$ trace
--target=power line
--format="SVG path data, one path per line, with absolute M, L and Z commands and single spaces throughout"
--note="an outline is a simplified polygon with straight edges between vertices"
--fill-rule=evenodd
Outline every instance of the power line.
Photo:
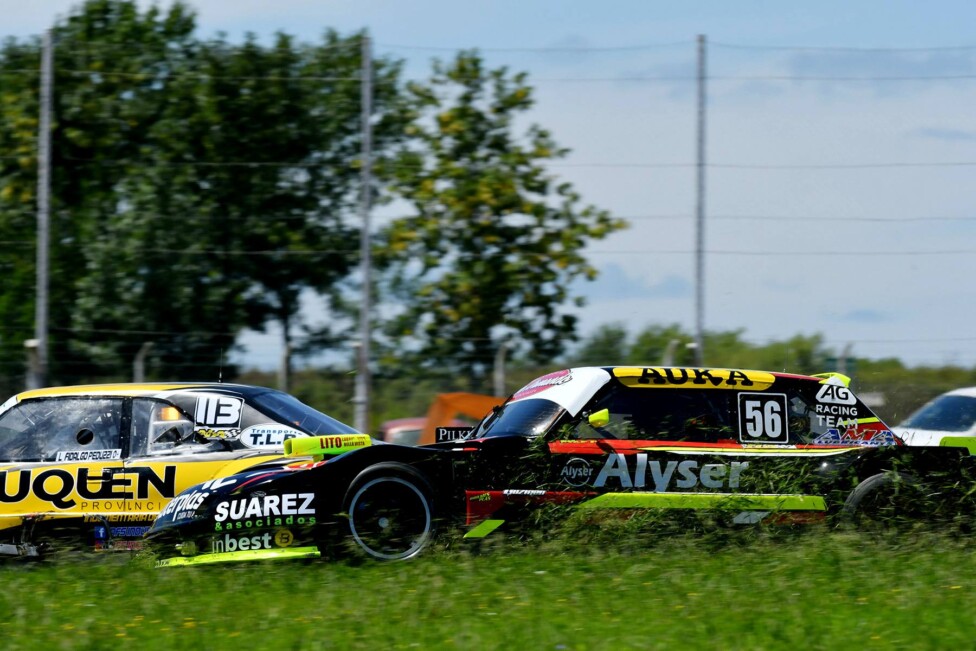
M 139 249 L 139 253 L 153 253 L 174 254 L 190 256 L 198 256 L 202 255 L 213 256 L 251 256 L 265 256 L 276 257 L 280 256 L 291 257 L 334 255 L 345 255 L 352 256 L 360 254 L 358 249 L 332 249 L 310 250 L 290 250 L 284 249 L 268 250 L 217 249 L 199 250 L 150 248 L 151 249 Z
M 764 214 L 710 214 L 709 221 L 758 221 L 796 225 L 800 224 L 839 223 L 857 223 L 902 224 L 938 222 L 962 224 L 976 222 L 976 216 L 924 216 L 886 217 L 855 215 L 848 216 Z M 138 211 L 139 219 L 143 221 L 164 220 L 190 221 L 233 220 L 239 217 L 221 213 L 165 214 Z M 690 213 L 617 214 L 611 212 L 611 217 L 628 221 L 690 221 L 696 217 Z M 298 218 L 305 219 L 310 218 L 308 214 L 295 215 L 291 214 L 271 215 L 263 214 L 260 218 L 263 223 L 287 222 Z M 33 210 L 26 206 L 12 206 L 5 209 L 10 214 L 17 213 L 25 215 L 33 214 Z M 35 244 L 33 240 L 0 240 L 0 245 L 22 246 Z M 134 213 L 122 212 L 104 217 L 108 220 L 115 216 L 128 216 Z M 389 216 L 390 219 L 408 218 L 412 215 Z M 511 213 L 510 217 L 517 217 L 522 213 Z
M 976 249 L 951 249 L 949 250 L 923 251 L 912 250 L 894 251 L 889 250 L 881 251 L 816 251 L 742 250 L 738 251 L 730 250 L 708 250 L 704 252 L 710 255 L 737 256 L 749 256 L 826 257 L 860 257 L 921 256 L 966 255 L 976 254 Z M 593 250 L 586 253 L 593 255 L 692 255 L 694 251 L 686 249 L 682 250 Z
M 380 49 L 419 51 L 442 51 L 457 52 L 469 50 L 496 53 L 584 53 L 649 51 L 689 46 L 695 44 L 693 39 L 604 46 L 600 45 L 501 46 L 493 45 L 456 45 L 438 46 L 422 44 L 376 42 L 375 46 Z M 93 41 L 78 42 L 64 41 L 71 46 L 72 54 L 83 56 L 88 53 L 117 52 L 121 50 L 142 52 L 161 51 L 180 54 L 185 51 L 197 52 L 202 48 L 218 48 L 228 51 L 241 51 L 250 46 L 246 44 L 238 45 L 221 40 L 210 39 L 186 43 L 165 41 L 165 47 L 142 41 L 97 42 Z M 710 41 L 711 46 L 734 50 L 879 53 L 914 53 L 960 51 L 976 51 L 976 45 L 960 45 L 901 47 L 790 45 L 765 45 Z M 302 44 L 310 45 L 316 49 L 357 49 L 361 47 L 357 39 L 359 35 L 351 34 L 348 40 L 331 44 L 314 42 Z
M 72 76 L 89 76 L 135 78 L 146 81 L 177 79 L 215 80 L 238 81 L 313 81 L 317 82 L 328 81 L 360 81 L 359 76 L 326 76 L 292 75 L 285 76 L 277 75 L 251 76 L 229 75 L 212 75 L 204 73 L 193 74 L 175 73 L 137 72 L 133 73 L 98 70 L 82 70 L 57 68 L 56 73 Z
M 191 80 L 206 81 L 234 81 L 355 82 L 361 81 L 358 76 L 278 75 L 227 75 L 200 73 L 193 74 L 155 71 L 143 72 L 110 71 L 91 69 L 71 69 L 57 68 L 55 72 L 64 76 L 85 77 L 128 78 L 143 81 Z M 966 81 L 976 79 L 976 73 L 957 73 L 940 75 L 818 75 L 761 74 L 751 75 L 710 75 L 707 80 L 713 82 L 739 82 L 758 81 L 781 82 L 852 82 L 856 83 Z M 560 83 L 639 83 L 647 82 L 690 83 L 698 81 L 694 75 L 620 75 L 616 76 L 558 77 L 531 76 L 525 80 L 533 84 Z M 38 76 L 38 71 L 27 69 L 0 70 L 0 76 Z M 425 82 L 427 78 L 413 78 L 404 81 Z
M 741 170 L 787 171 L 792 170 L 847 170 L 870 169 L 908 168 L 969 167 L 976 166 L 976 161 L 947 161 L 937 162 L 906 161 L 900 162 L 827 163 L 795 164 L 784 163 L 772 164 L 760 163 L 756 164 L 742 163 L 707 163 L 706 167 L 714 169 Z M 662 162 L 658 163 L 593 163 L 585 162 L 579 163 L 554 161 L 544 163 L 550 167 L 572 168 L 576 167 L 591 168 L 628 169 L 684 168 L 696 167 L 695 163 Z
M 756 75 L 722 76 L 709 77 L 709 81 L 776 81 L 799 82 L 807 81 L 824 82 L 867 82 L 872 83 L 881 82 L 922 81 L 937 81 L 970 80 L 976 79 L 976 74 L 963 74 L 931 75 L 897 75 L 877 76 L 869 75 L 847 76 L 825 75 Z
M 872 53 L 902 53 L 944 51 L 976 51 L 976 45 L 939 46 L 923 47 L 867 47 L 845 46 L 791 46 L 736 44 L 710 40 L 710 44 L 720 48 L 746 50 L 759 50 L 774 51 L 778 50 L 793 51 L 853 52 Z
M 382 43 L 376 43 L 378 48 L 401 50 L 424 51 L 446 51 L 457 52 L 467 50 L 474 50 L 479 52 L 502 53 L 506 52 L 517 53 L 571 53 L 629 52 L 654 50 L 688 46 L 694 42 L 685 40 L 668 42 L 615 46 L 559 46 L 537 47 L 473 47 L 469 46 L 461 47 L 396 44 Z
M 711 164 L 710 167 L 721 169 L 768 170 L 843 170 L 866 169 L 911 168 L 954 167 L 967 167 L 976 166 L 976 161 L 951 161 L 947 162 L 900 162 L 878 163 L 837 163 L 815 164 L 731 164 L 725 163 Z
M 777 215 L 719 214 L 709 216 L 709 221 L 764 221 L 795 224 L 802 223 L 809 223 L 816 224 L 824 222 L 857 223 L 905 223 L 928 222 L 958 222 L 963 223 L 976 221 L 976 217 L 925 216 L 921 217 L 903 217 L 825 216 L 795 216 Z M 693 219 L 694 215 L 689 213 L 679 214 L 619 215 L 612 215 L 617 218 L 632 221 L 680 221 Z
M 756 164 L 742 163 L 709 163 L 705 166 L 712 169 L 779 171 L 853 170 L 878 169 L 976 167 L 976 161 L 940 161 L 934 162 L 904 161 L 897 162 L 829 163 L 794 164 L 784 163 L 773 164 L 761 163 Z M 335 161 L 310 162 L 292 161 L 167 161 L 136 159 L 100 159 L 63 156 L 62 160 L 108 166 L 118 166 L 131 165 L 143 167 L 246 167 L 311 168 L 336 166 Z M 626 169 L 684 169 L 697 167 L 696 163 L 670 162 L 623 163 L 589 162 L 571 162 L 549 159 L 538 159 L 533 164 L 554 168 Z M 389 159 L 384 164 L 389 167 L 404 169 L 424 168 L 429 162 L 406 163 Z M 3 160 L 21 160 L 16 156 L 2 156 Z

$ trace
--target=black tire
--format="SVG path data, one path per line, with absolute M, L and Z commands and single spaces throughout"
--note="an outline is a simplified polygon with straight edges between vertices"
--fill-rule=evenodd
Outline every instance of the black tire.
M 76 560 L 92 550 L 86 543 L 86 532 L 82 527 L 69 525 L 46 526 L 33 535 L 33 543 L 39 553 L 38 560 L 49 563 L 58 563 L 67 561 Z
M 345 496 L 344 510 L 348 517 L 348 525 L 352 543 L 357 552 L 371 559 L 389 561 L 413 558 L 429 545 L 434 535 L 435 511 L 430 487 L 420 474 L 408 466 L 397 464 L 381 464 L 363 472 L 352 484 Z
M 914 477 L 905 473 L 890 471 L 871 476 L 858 484 L 846 499 L 842 511 L 842 522 L 860 529 L 865 529 L 878 531 L 903 529 L 924 520 L 930 511 L 930 505 L 927 500 L 922 484 Z

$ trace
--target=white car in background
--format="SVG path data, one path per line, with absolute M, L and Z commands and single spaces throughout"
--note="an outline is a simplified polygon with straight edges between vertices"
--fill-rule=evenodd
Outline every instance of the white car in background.
M 899 436 L 909 445 L 931 445 L 938 446 L 944 437 L 976 437 L 976 386 L 953 390 L 938 396 L 921 407 L 892 430 Z

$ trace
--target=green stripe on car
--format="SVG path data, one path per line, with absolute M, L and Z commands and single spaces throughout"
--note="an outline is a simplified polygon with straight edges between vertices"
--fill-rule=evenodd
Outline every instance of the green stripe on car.
M 794 511 L 826 511 L 826 505 L 823 497 L 811 495 L 790 495 L 762 494 L 754 495 L 734 493 L 676 493 L 631 492 L 627 493 L 607 493 L 581 503 L 578 507 L 583 509 L 652 508 L 675 509 L 708 509 L 723 508 L 739 510 Z

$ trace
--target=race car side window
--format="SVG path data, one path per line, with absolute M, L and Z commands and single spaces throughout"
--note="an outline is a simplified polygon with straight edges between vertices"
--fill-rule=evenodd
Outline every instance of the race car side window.
M 594 428 L 585 417 L 577 426 L 576 437 L 581 438 L 610 438 L 640 440 L 665 440 L 699 442 L 712 442 L 734 438 L 734 430 L 730 427 L 731 417 L 730 394 L 715 391 L 639 388 L 613 386 L 588 405 L 584 413 L 590 415 L 606 408 L 610 422 Z
M 133 402 L 132 456 L 148 455 L 152 456 L 212 452 L 223 448 L 219 443 L 207 441 L 194 435 L 194 423 L 186 413 L 171 403 L 162 400 L 137 398 Z
M 96 457 L 102 460 L 121 457 L 121 423 L 123 398 L 49 398 L 23 402 L 0 415 L 0 460 L 19 461 L 46 461 L 84 459 Z M 84 456 L 70 454 L 84 451 Z
M 828 428 L 818 421 L 815 402 L 797 393 L 790 395 L 789 406 L 789 430 L 791 438 L 801 443 L 810 443 L 818 436 L 826 432 Z

